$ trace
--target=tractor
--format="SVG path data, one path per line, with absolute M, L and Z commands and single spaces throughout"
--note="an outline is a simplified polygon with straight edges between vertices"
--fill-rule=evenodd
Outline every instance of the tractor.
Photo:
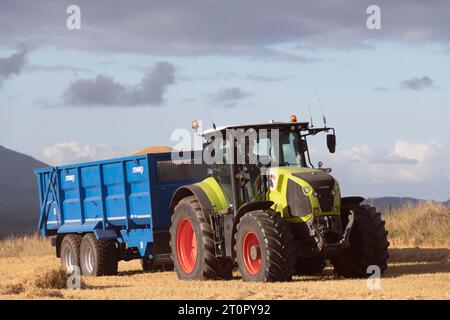
M 189 280 L 230 279 L 236 266 L 244 281 L 270 282 L 290 281 L 294 275 L 321 275 L 327 261 L 331 263 L 337 276 L 354 278 L 369 277 L 368 270 L 377 267 L 382 274 L 387 268 L 388 248 L 387 232 L 380 213 L 373 207 L 363 204 L 364 198 L 359 196 L 341 197 L 339 183 L 332 177 L 330 168 L 324 168 L 321 162 L 315 169 L 311 161 L 307 138 L 325 132 L 328 151 L 334 154 L 336 147 L 335 129 L 330 127 L 313 127 L 307 122 L 299 122 L 294 114 L 288 122 L 273 122 L 261 124 L 232 126 L 211 129 L 200 133 L 203 139 L 203 158 L 207 160 L 208 177 L 197 183 L 180 187 L 174 192 L 170 205 L 171 220 L 170 235 L 171 256 L 178 279 Z M 198 121 L 193 121 L 193 130 L 198 130 Z

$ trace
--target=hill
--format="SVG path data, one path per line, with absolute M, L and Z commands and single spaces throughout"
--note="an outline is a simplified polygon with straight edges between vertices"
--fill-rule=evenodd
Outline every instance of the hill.
M 0 238 L 10 234 L 23 234 L 36 231 L 39 208 L 37 186 L 37 181 L 32 169 L 44 167 L 48 167 L 48 165 L 29 156 L 0 146 Z
M 416 206 L 423 202 L 429 202 L 430 200 L 421 199 L 409 197 L 377 197 L 373 198 L 366 198 L 365 203 L 375 207 L 382 212 L 387 212 L 390 210 L 398 210 L 404 206 L 409 205 Z M 450 200 L 445 201 L 447 202 L 441 202 L 445 206 L 449 206 Z M 441 203 L 437 201 L 431 201 L 437 204 Z

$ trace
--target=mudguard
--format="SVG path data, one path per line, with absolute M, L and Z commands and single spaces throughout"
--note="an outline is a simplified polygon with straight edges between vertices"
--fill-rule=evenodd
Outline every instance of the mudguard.
M 181 187 L 176 190 L 172 197 L 170 205 L 170 213 L 173 214 L 176 205 L 184 198 L 188 196 L 195 196 L 203 212 L 206 221 L 210 221 L 210 215 L 214 213 L 228 208 L 229 204 L 224 194 L 216 180 L 214 178 L 210 177 L 198 183 Z
M 347 206 L 357 205 L 364 201 L 364 198 L 359 196 L 351 196 L 347 197 L 342 197 L 341 200 L 341 205 L 342 207 Z

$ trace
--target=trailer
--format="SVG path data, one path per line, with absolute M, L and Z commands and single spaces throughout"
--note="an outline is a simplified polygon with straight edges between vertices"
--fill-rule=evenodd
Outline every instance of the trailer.
M 56 248 L 56 254 L 66 269 L 70 271 L 79 266 L 83 275 L 94 276 L 117 274 L 118 261 L 122 260 L 141 259 L 143 268 L 147 271 L 153 268 L 162 266 L 166 268 L 172 266 L 169 229 L 171 224 L 170 202 L 173 194 L 179 187 L 202 181 L 207 175 L 207 167 L 201 164 L 194 164 L 194 159 L 201 156 L 201 152 L 190 152 L 180 155 L 184 160 L 172 160 L 171 153 L 148 154 L 93 162 L 38 169 L 33 172 L 37 175 L 40 206 L 40 214 L 38 229 L 43 236 L 52 238 L 52 243 Z

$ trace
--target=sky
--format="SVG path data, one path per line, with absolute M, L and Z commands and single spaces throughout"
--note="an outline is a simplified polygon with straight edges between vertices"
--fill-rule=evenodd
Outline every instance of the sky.
M 334 1 L 275 1 L 263 0 L 241 1 L 58 1 L 54 0 L 28 1 L 1 0 L 0 5 L 0 145 L 27 154 L 52 165 L 80 162 L 127 155 L 146 146 L 157 145 L 175 146 L 178 141 L 171 141 L 172 132 L 180 128 L 189 129 L 194 118 L 203 122 L 204 127 L 211 126 L 211 115 L 217 125 L 286 121 L 295 113 L 300 120 L 309 121 L 309 107 L 316 125 L 321 125 L 323 107 L 329 125 L 336 128 L 338 145 L 335 155 L 327 154 L 324 135 L 311 139 L 314 163 L 322 160 L 340 182 L 343 193 L 367 196 L 406 196 L 442 200 L 450 199 L 450 92 L 450 3 L 444 0 L 422 1 L 417 0 L 377 1 L 352 0 Z M 73 3 L 80 8 L 80 29 L 67 28 L 73 25 L 73 11 L 66 11 Z M 375 22 L 371 4 L 379 7 L 379 29 L 369 29 L 366 21 Z

